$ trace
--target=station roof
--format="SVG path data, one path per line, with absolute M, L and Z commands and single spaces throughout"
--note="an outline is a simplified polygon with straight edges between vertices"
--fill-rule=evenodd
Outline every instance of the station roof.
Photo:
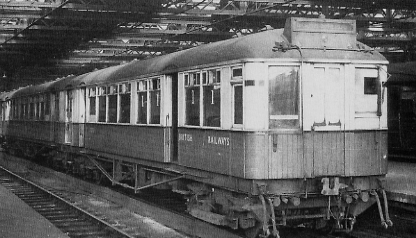
M 314 1 L 284 0 L 243 0 L 160 0 L 156 1 L 140 0 L 36 0 L 31 1 L 11 0 L 0 2 L 1 13 L 0 18 L 0 75 L 9 80 L 9 86 L 15 88 L 20 80 L 28 84 L 53 79 L 71 74 L 77 75 L 97 69 L 166 54 L 204 44 L 267 30 L 283 28 L 287 16 L 318 18 L 321 13 L 329 19 L 357 19 L 357 39 L 385 54 L 393 54 L 404 49 L 414 50 L 416 22 L 413 17 L 416 12 L 416 4 L 408 0 L 360 0 L 348 0 L 336 1 L 324 0 Z M 33 66 L 25 73 L 25 69 Z

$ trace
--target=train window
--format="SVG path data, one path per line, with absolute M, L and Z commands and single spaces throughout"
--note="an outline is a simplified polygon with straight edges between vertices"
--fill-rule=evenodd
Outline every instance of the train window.
M 108 102 L 108 122 L 111 123 L 116 123 L 117 121 L 117 105 L 118 107 L 117 98 L 118 97 L 117 94 L 118 86 L 116 85 L 112 85 L 109 87 Z
M 160 116 L 161 108 L 160 104 L 161 104 L 160 84 L 160 78 L 154 78 L 149 81 L 150 83 L 149 91 L 150 97 L 150 124 L 160 124 Z
M 25 103 L 25 99 L 21 99 L 20 102 L 20 106 L 19 119 L 22 119 L 20 120 L 24 119 Z
M 209 82 L 208 81 L 207 72 L 203 72 L 202 75 L 202 84 L 205 85 Z
M 35 104 L 33 96 L 31 99 L 30 97 L 29 112 L 29 119 L 34 119 L 35 117 Z
M 141 80 L 143 81 L 139 81 L 137 85 L 138 97 L 138 116 L 137 123 L 140 124 L 147 124 L 147 97 L 148 95 L 147 91 L 148 85 L 147 86 L 148 81 L 146 80 Z
M 37 96 L 35 98 L 35 118 L 37 121 L 40 117 L 40 98 L 41 97 Z
M 44 120 L 45 118 L 45 108 L 44 95 L 41 95 L 39 98 L 39 114 L 38 112 L 39 118 L 40 120 Z
M 55 121 L 59 121 L 60 113 L 59 114 L 60 110 L 60 105 L 59 100 L 60 102 L 60 95 L 58 91 L 55 95 L 55 110 L 54 119 Z
M 241 84 L 236 84 L 234 85 L 233 86 L 233 101 L 234 107 L 233 105 L 234 118 L 233 123 L 236 124 L 243 124 L 243 85 Z
M 91 87 L 93 88 L 89 88 L 89 115 L 91 116 L 95 116 L 96 114 L 96 87 Z M 90 121 L 94 121 L 96 120 L 91 117 L 90 116 Z
M 186 125 L 199 126 L 200 124 L 200 87 L 198 86 L 200 83 L 200 78 L 199 73 L 191 73 L 190 76 L 190 84 L 186 84 L 186 77 L 187 75 L 185 73 L 185 116 L 186 114 L 185 123 Z
M 120 109 L 119 122 L 122 123 L 129 123 L 130 121 L 130 115 L 131 95 L 131 84 L 129 83 L 124 83 L 126 84 L 121 84 L 119 85 L 120 99 Z
M 72 120 L 73 112 L 73 108 L 74 96 L 72 91 L 68 90 L 66 93 L 66 108 L 65 121 L 67 122 L 71 122 Z
M 269 129 L 278 128 L 291 128 L 299 126 L 298 114 L 299 108 L 298 72 L 298 67 L 294 66 L 273 66 L 269 68 Z
M 243 76 L 242 72 L 242 68 L 240 67 L 238 68 L 233 68 L 232 71 L 232 78 L 234 78 L 234 79 L 238 77 L 242 77 Z
M 373 77 L 364 77 L 364 94 L 367 95 L 377 95 L 377 78 Z
M 189 76 L 190 75 L 186 74 L 184 76 L 184 82 L 185 86 L 190 86 L 190 83 Z
M 49 93 L 45 95 L 45 116 L 48 115 L 50 115 L 50 102 L 51 98 Z
M 11 115 L 10 119 L 13 119 L 14 118 L 15 108 L 14 109 L 15 105 L 15 100 L 11 100 Z
M 232 68 L 232 76 L 231 80 L 232 88 L 232 94 L 233 96 L 232 101 L 233 107 L 232 105 L 233 113 L 233 124 L 235 125 L 239 125 L 243 124 L 243 72 L 242 67 L 235 67 L 237 68 Z M 219 80 L 220 82 L 220 77 L 218 77 L 217 81 Z
M 10 113 L 9 118 L 10 120 L 13 119 L 14 107 L 14 103 L 12 99 L 9 103 L 10 105 Z
M 220 70 L 208 70 L 208 77 L 206 80 L 206 86 L 204 82 L 203 91 L 203 106 L 204 126 L 213 127 L 220 127 L 221 117 L 221 102 L 220 79 Z M 204 72 L 203 75 L 202 73 L 204 80 Z
M 192 83 L 192 84 L 196 86 L 201 84 L 201 82 L 200 73 L 191 73 L 190 75 L 190 79 Z
M 26 98 L 25 101 L 25 106 L 24 115 L 24 119 L 28 120 L 29 118 L 29 98 Z
M 98 97 L 98 122 L 106 122 L 106 114 L 107 102 L 106 98 L 107 88 L 105 87 L 101 87 L 99 88 Z

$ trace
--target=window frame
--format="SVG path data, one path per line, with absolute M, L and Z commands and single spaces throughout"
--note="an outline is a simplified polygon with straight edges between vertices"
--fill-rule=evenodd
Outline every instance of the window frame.
M 267 104 L 268 102 L 267 117 L 268 117 L 267 122 L 267 126 L 268 130 L 278 130 L 283 131 L 281 130 L 287 131 L 298 130 L 302 128 L 302 124 L 303 122 L 301 117 L 302 113 L 302 102 L 301 97 L 302 99 L 301 80 L 301 69 L 300 65 L 296 64 L 282 64 L 277 65 L 273 64 L 274 65 L 268 65 L 268 70 L 267 89 L 268 99 Z M 296 108 L 297 114 L 289 114 L 275 115 L 271 115 L 270 106 L 271 101 L 270 94 L 270 70 L 272 67 L 285 68 L 283 67 L 295 69 L 297 70 L 297 75 L 296 84 L 294 88 L 296 88 L 296 92 L 297 102 Z M 270 120 L 297 120 L 297 125 L 292 127 L 288 126 L 289 127 L 275 127 L 271 128 Z
M 223 67 L 219 66 L 214 67 L 209 67 L 202 69 L 184 71 L 180 73 L 182 75 L 183 83 L 179 86 L 183 88 L 178 92 L 182 92 L 180 99 L 183 106 L 182 111 L 182 117 L 180 125 L 184 127 L 195 128 L 209 128 L 218 129 L 222 128 L 223 124 L 223 116 L 222 109 L 223 105 L 222 94 L 222 82 L 223 72 L 222 74 Z M 219 103 L 219 126 L 213 126 L 205 124 L 206 109 L 205 104 L 206 96 L 204 92 L 207 86 L 215 86 L 219 87 L 220 102 Z M 192 101 L 197 101 L 198 106 L 197 111 L 198 117 L 195 121 L 199 122 L 191 125 L 188 120 L 191 119 L 187 117 L 192 116 L 192 115 L 187 114 L 188 104 L 190 100 L 187 101 L 187 96 L 190 89 L 197 89 L 196 94 L 198 94 L 197 98 L 195 97 Z M 216 82 L 210 82 L 210 76 L 208 72 L 215 71 L 215 76 Z
M 234 65 L 230 67 L 230 73 L 231 95 L 232 95 L 231 102 L 231 122 L 232 128 L 239 129 L 243 129 L 244 127 L 244 97 L 245 93 L 244 76 L 245 72 L 244 71 L 244 67 L 243 63 L 238 65 Z M 236 93 L 236 89 L 237 87 L 241 87 L 241 123 L 235 123 L 236 121 L 236 99 L 235 97 Z M 241 76 L 240 74 L 234 75 L 234 70 L 241 70 Z
M 107 98 L 107 102 L 106 123 L 108 123 L 113 124 L 118 123 L 118 112 L 119 108 L 118 93 L 118 84 L 112 84 L 107 86 L 107 92 L 108 92 L 106 96 Z M 114 98 L 115 100 L 115 102 L 111 103 Z M 115 110 L 114 112 L 114 108 L 111 107 L 115 105 Z
M 122 124 L 130 124 L 131 122 L 131 117 L 132 113 L 131 109 L 132 101 L 132 83 L 130 82 L 123 82 L 118 84 L 117 83 L 118 91 L 118 106 L 117 119 L 117 123 Z M 128 94 L 129 96 L 129 112 L 128 119 L 125 123 L 121 121 L 122 117 L 122 95 L 126 95 Z
M 211 68 L 203 70 L 201 73 L 201 81 L 202 87 L 201 91 L 202 105 L 201 115 L 200 116 L 202 120 L 202 127 L 215 128 L 221 128 L 223 123 L 222 122 L 222 92 L 223 88 L 221 84 L 222 78 L 222 73 L 221 67 L 214 67 L 216 68 Z M 207 110 L 206 105 L 206 99 L 208 98 L 205 94 L 205 87 L 214 87 L 211 91 L 211 95 L 210 95 L 212 103 L 208 103 L 210 104 L 214 104 L 215 93 L 213 90 L 218 89 L 219 89 L 219 124 L 218 126 L 206 125 L 206 114 L 208 114 L 206 110 Z M 211 77 L 209 72 L 214 72 Z M 205 76 L 205 83 L 204 80 L 204 74 Z
M 161 125 L 162 105 L 162 87 L 161 89 L 162 81 L 162 76 L 158 76 L 156 77 L 149 78 L 148 85 L 148 99 L 147 103 L 148 107 L 148 125 Z M 154 122 L 153 119 L 153 114 L 154 112 L 152 104 L 153 105 L 152 93 L 155 93 L 153 92 L 158 92 L 158 94 L 156 94 L 156 107 L 158 107 L 159 108 L 158 113 L 155 114 L 156 115 L 158 114 L 159 116 L 158 120 Z
M 124 82 L 116 83 L 108 85 L 99 85 L 91 86 L 87 87 L 87 117 L 87 123 L 97 123 L 120 124 L 131 124 L 131 118 L 132 92 L 132 82 L 128 81 Z M 129 94 L 130 101 L 129 106 L 129 116 L 127 122 L 121 122 L 121 95 Z M 113 120 L 115 116 L 115 121 L 110 122 L 110 97 L 116 97 L 116 110 L 114 113 Z M 101 114 L 100 111 L 100 97 L 101 99 L 105 98 L 105 121 L 102 120 L 103 118 L 101 117 L 101 122 L 100 119 Z M 94 106 L 94 110 L 91 109 L 92 103 L 92 98 L 95 101 Z
M 137 96 L 136 100 L 137 104 L 135 111 L 136 115 L 137 115 L 135 124 L 138 125 L 148 125 L 149 123 L 149 105 L 148 107 L 149 99 L 149 80 L 148 78 L 144 78 L 137 81 L 136 92 L 136 96 Z M 139 104 L 143 105 L 141 107 L 147 106 L 145 108 L 145 118 L 146 116 L 145 122 L 139 121 L 141 120 L 139 106 L 141 105 Z M 139 95 L 142 93 L 146 93 L 146 96 L 145 103 L 143 103 L 144 98 L 142 95 L 142 97 Z M 140 104 L 140 97 L 142 100 Z
M 96 122 L 99 123 L 107 123 L 108 109 L 108 96 L 107 98 L 108 91 L 108 87 L 103 85 L 97 87 L 97 99 L 98 99 L 96 103 L 97 103 L 97 112 L 96 116 L 97 118 Z M 101 98 L 105 99 L 104 100 L 105 105 L 104 106 L 104 121 L 103 119 L 100 110 L 101 110 L 100 101 Z
M 88 109 L 87 114 L 87 122 L 90 123 L 94 123 L 98 121 L 98 87 L 96 86 L 89 86 L 91 87 L 87 87 L 87 96 L 88 100 L 87 105 Z M 91 106 L 92 100 L 91 102 L 92 97 L 94 100 L 94 109 L 92 110 Z M 93 111 L 93 115 L 92 113 Z

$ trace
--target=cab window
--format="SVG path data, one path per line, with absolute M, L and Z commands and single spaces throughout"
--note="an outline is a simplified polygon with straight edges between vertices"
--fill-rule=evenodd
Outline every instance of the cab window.
M 299 101 L 298 74 L 299 68 L 296 66 L 271 66 L 269 69 L 269 128 L 272 129 L 278 128 L 287 129 L 299 127 Z

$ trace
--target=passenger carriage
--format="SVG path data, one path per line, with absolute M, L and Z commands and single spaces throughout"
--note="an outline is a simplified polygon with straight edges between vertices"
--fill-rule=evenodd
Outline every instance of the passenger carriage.
M 351 230 L 356 216 L 376 202 L 380 205 L 379 192 L 387 205 L 383 184 L 387 168 L 387 129 L 386 90 L 382 85 L 387 79 L 386 67 L 388 62 L 379 53 L 356 41 L 355 21 L 346 20 L 290 18 L 284 29 L 267 31 L 247 36 L 209 44 L 143 61 L 136 61 L 74 77 L 69 77 L 37 86 L 18 90 L 6 103 L 10 102 L 9 129 L 5 135 L 11 148 L 25 148 L 33 154 L 48 154 L 51 159 L 70 171 L 93 176 L 98 180 L 105 175 L 111 182 L 137 191 L 149 187 L 168 188 L 188 196 L 188 212 L 198 218 L 214 224 L 244 229 L 250 237 L 260 233 L 277 235 L 277 225 L 305 225 L 321 228 L 330 220 L 336 220 L 337 228 Z M 391 222 L 386 208 L 385 218 L 381 209 L 381 222 L 387 227 Z

